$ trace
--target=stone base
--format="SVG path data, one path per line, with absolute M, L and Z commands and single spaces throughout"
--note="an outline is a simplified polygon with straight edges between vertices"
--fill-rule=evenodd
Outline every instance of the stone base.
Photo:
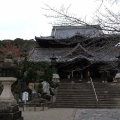
M 1 105 L 0 112 L 0 120 L 23 120 L 23 116 L 22 118 L 21 113 L 22 115 L 21 111 L 19 111 L 18 105 L 12 106 L 5 106 L 5 104 L 3 108 L 3 105 Z
M 7 113 L 9 113 L 19 111 L 19 109 L 18 105 L 11 105 L 11 102 L 10 104 L 6 102 L 0 102 L 0 113 L 4 113 L 2 112 Z
M 10 113 L 0 113 L 0 120 L 23 120 L 23 117 L 21 115 L 21 111 L 16 111 L 18 112 Z

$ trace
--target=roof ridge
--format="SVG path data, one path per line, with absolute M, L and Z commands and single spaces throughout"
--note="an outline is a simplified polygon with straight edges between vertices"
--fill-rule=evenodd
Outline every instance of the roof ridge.
M 85 52 L 90 55 L 93 56 L 87 49 L 85 49 L 79 42 L 76 47 L 74 47 L 76 48 L 72 50 L 75 50 L 71 52 L 73 52 L 79 47 Z
M 28 59 L 28 61 L 34 51 L 35 49 L 34 47 L 29 53 L 28 57 L 27 57 Z

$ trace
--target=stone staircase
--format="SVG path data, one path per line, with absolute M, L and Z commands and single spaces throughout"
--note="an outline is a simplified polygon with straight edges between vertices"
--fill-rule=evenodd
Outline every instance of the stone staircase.
M 120 108 L 120 83 L 96 83 L 98 82 L 94 83 L 94 84 L 96 91 L 98 99 L 98 102 L 96 102 L 95 95 L 93 91 L 91 83 L 64 83 L 59 86 L 56 98 L 56 101 L 53 107 L 62 108 Z
M 94 84 L 98 98 L 98 102 L 97 107 L 100 108 L 120 108 L 120 83 L 94 83 Z
M 56 103 L 55 101 L 54 107 L 67 108 L 87 108 L 85 107 L 90 108 L 94 108 L 96 107 L 96 103 L 95 96 L 92 89 L 91 83 L 72 83 L 74 84 L 70 83 L 63 83 L 65 84 L 60 84 L 60 86 L 59 86 L 56 98 Z

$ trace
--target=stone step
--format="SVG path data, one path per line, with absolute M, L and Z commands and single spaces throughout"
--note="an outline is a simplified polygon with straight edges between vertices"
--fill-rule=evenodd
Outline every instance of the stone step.
M 113 105 L 109 104 L 103 104 L 99 105 L 95 104 L 80 104 L 82 105 L 78 104 L 74 105 L 76 104 L 55 104 L 54 107 L 67 108 L 120 108 L 120 104 L 119 106 L 117 105 L 115 105 L 111 104 Z
M 74 84 L 69 84 L 65 83 L 67 84 L 61 84 L 59 87 L 56 101 L 55 106 L 58 107 L 66 107 L 71 108 L 69 107 L 78 108 L 110 108 L 120 108 L 120 84 L 119 86 L 115 84 L 104 83 L 94 83 L 94 84 L 98 98 L 98 103 L 96 106 L 96 101 L 91 84 L 86 83 Z
M 75 92 L 70 91 L 72 92 L 66 92 L 58 91 L 58 94 L 69 95 L 84 95 L 88 94 L 89 95 L 93 95 L 94 93 L 92 91 L 88 92 L 77 92 L 79 91 Z M 104 94 L 103 93 L 103 95 L 104 95 Z M 106 95 L 107 95 L 107 94 L 106 93 Z
M 71 85 L 67 84 L 69 85 L 61 85 L 60 88 L 65 88 L 63 87 L 71 88 L 75 88 L 84 87 L 87 88 L 85 87 L 90 87 L 91 89 L 92 85 L 91 84 L 87 85 L 80 84 L 76 85 L 77 84 Z
M 79 87 L 81 86 L 77 87 L 69 87 L 63 86 L 65 87 L 59 87 L 59 89 L 92 89 L 92 85 L 91 87 L 85 86 L 87 87 Z
M 61 93 L 56 96 L 58 97 L 79 97 L 79 98 L 88 96 L 89 97 L 95 97 L 95 95 L 93 94 L 87 94 L 89 95 L 85 94 L 64 94 L 64 95 Z
M 59 88 L 59 90 L 92 90 L 92 88 Z
M 80 103 L 76 102 L 59 102 L 59 105 L 64 105 L 62 104 L 67 105 L 71 105 L 69 106 L 74 105 L 79 105 L 77 106 L 81 105 L 85 105 L 85 106 L 89 105 L 93 105 L 93 106 L 97 103 L 95 102 L 78 102 Z M 58 104 L 57 102 L 56 104 Z M 104 105 L 105 105 L 105 104 L 104 103 Z
M 79 99 L 73 100 L 75 99 L 65 98 L 67 99 L 63 98 L 58 98 L 60 99 L 56 99 L 56 101 L 74 101 L 72 102 L 79 101 L 89 101 L 87 102 L 93 101 L 97 101 L 94 99 L 89 99 L 89 100 L 85 98 Z M 101 99 L 100 101 L 102 101 Z M 107 101 L 107 100 L 106 99 L 106 101 Z
M 110 95 L 108 94 L 113 95 L 120 95 L 120 93 L 116 92 L 105 92 L 107 93 L 103 92 L 96 92 L 98 96 L 99 95 Z
M 57 98 L 63 98 L 61 99 L 65 98 L 66 100 L 66 98 L 75 99 L 86 99 L 95 98 L 95 96 L 85 96 L 87 95 L 81 96 L 64 96 L 60 95 L 62 96 L 58 95 Z M 103 99 L 102 97 L 101 99 Z
M 56 96 L 59 98 L 61 97 L 64 98 L 62 97 L 67 98 L 78 98 L 76 97 L 81 98 L 95 98 L 95 95 L 89 95 L 91 94 L 87 95 L 76 95 L 78 94 L 70 95 L 63 95 L 61 94 Z M 108 98 L 110 97 L 108 96 L 107 96 Z M 99 97 L 98 96 L 98 98 L 99 98 Z
M 87 93 L 95 93 L 91 90 L 87 91 L 73 90 L 74 91 L 70 90 L 66 91 L 68 90 L 62 91 L 64 90 L 60 91 L 62 90 L 58 90 L 59 93 L 82 93 L 80 94 Z
M 69 105 L 70 104 L 66 105 L 68 104 L 58 104 L 60 105 L 55 104 L 54 106 L 59 107 L 57 106 L 61 107 L 65 107 L 74 108 L 81 108 L 82 107 L 87 108 L 85 107 L 86 105 L 82 104 L 84 105 L 80 104 L 82 105 L 78 104 L 80 105 L 75 104 L 77 105 L 73 104 Z M 97 103 L 96 105 L 94 104 L 95 105 L 91 104 L 92 105 L 88 104 L 90 105 L 87 104 L 88 109 L 89 107 L 93 107 L 93 108 L 97 107 Z M 108 105 L 108 107 L 109 107 L 109 106 Z
M 64 86 L 66 87 L 59 87 L 59 89 L 92 89 L 92 86 L 88 87 L 89 86 L 84 87 L 86 86 L 80 87 L 82 86 L 76 87 L 70 87 Z
M 119 94 L 97 94 L 98 97 L 113 97 L 111 96 L 115 97 L 119 97 L 118 98 L 120 97 Z
M 81 100 L 85 100 L 83 99 L 87 100 L 91 99 L 89 100 L 94 99 L 96 98 L 94 97 L 79 97 L 81 98 L 73 97 L 57 97 L 57 99 L 64 99 L 62 100 L 67 99 L 75 100 L 73 99 Z M 103 99 L 105 98 L 101 98 L 101 100 Z
M 114 98 L 112 97 L 117 98 L 115 97 L 120 98 L 120 96 L 116 95 L 109 95 L 111 94 L 107 95 L 97 94 L 97 97 L 100 98 Z
M 81 105 L 82 107 L 87 105 L 88 106 L 92 107 L 94 106 L 96 102 L 95 100 L 95 96 L 94 96 L 92 88 L 90 84 L 64 84 L 60 86 L 58 90 L 56 102 L 55 106 L 58 107 L 72 107 L 76 106 L 77 107 Z
M 68 101 L 73 102 L 77 102 L 75 101 L 79 102 L 77 101 L 82 102 L 86 102 L 97 101 L 94 99 L 87 100 L 85 99 L 75 99 L 77 100 L 71 99 L 58 99 L 55 101 L 59 102 L 57 101 L 62 101 L 66 102 L 64 101 L 70 102 Z M 102 101 L 103 100 L 99 101 L 102 102 Z M 109 100 L 108 102 L 110 102 Z M 106 101 L 107 101 L 107 100 L 106 99 Z
M 61 101 L 66 102 L 64 101 L 71 102 L 77 102 L 75 101 L 80 102 L 92 102 L 92 101 L 96 102 L 96 100 L 94 99 L 87 100 L 85 99 L 75 99 L 77 100 L 71 99 L 57 99 L 56 102 L 60 101 L 59 102 Z M 101 100 L 100 102 L 102 102 Z M 108 102 L 110 102 L 109 100 Z M 107 100 L 106 99 L 106 101 L 107 101 Z
M 75 106 L 76 105 L 71 106 L 67 105 L 69 106 L 62 105 L 64 106 L 60 105 L 55 105 L 54 108 L 86 108 L 85 106 L 77 106 L 79 105 Z M 96 108 L 96 106 L 92 106 L 94 105 L 90 106 L 87 106 L 87 108 L 91 108 Z
M 112 89 L 114 88 L 109 89 L 105 89 L 101 88 L 103 89 L 98 88 L 100 89 L 96 88 L 95 90 L 100 92 L 101 91 L 105 91 L 116 92 L 120 92 L 120 89 Z
M 97 104 L 99 105 L 95 104 L 83 104 L 83 102 L 80 106 L 80 104 L 64 104 L 60 103 L 62 104 L 55 104 L 54 107 L 58 107 L 71 108 L 120 108 L 120 104 L 119 106 L 116 104 L 111 104 L 113 105 L 109 104 Z
M 72 102 L 74 103 L 66 103 L 54 104 L 57 105 L 62 105 L 69 106 L 67 105 L 72 106 L 74 105 L 75 106 L 87 106 L 85 105 L 92 106 L 96 106 L 96 103 L 76 103 Z
M 55 106 L 60 106 L 69 107 L 67 106 L 72 107 L 76 107 L 74 106 L 78 107 L 82 106 L 81 107 L 85 106 L 83 107 L 87 106 L 85 105 L 92 107 L 94 107 L 98 105 L 96 104 L 85 104 L 87 103 L 83 104 L 84 103 L 80 104 L 76 104 L 72 103 L 73 104 L 60 103 L 62 104 L 55 104 Z
M 79 90 L 60 90 L 57 92 L 62 93 L 69 93 L 67 92 L 71 93 L 70 92 L 74 93 L 72 92 L 77 93 L 81 93 L 81 94 L 86 92 L 87 93 L 93 93 L 93 90 L 83 90 L 85 91 L 81 90 L 83 91 Z M 104 92 L 103 91 L 103 93 L 104 93 Z

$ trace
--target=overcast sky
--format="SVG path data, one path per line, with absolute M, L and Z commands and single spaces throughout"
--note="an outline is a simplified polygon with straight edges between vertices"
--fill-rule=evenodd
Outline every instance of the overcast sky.
M 51 19 L 46 18 L 43 14 L 49 14 L 49 12 L 42 9 L 40 8 L 45 8 L 44 2 L 45 3 L 51 6 L 58 8 L 64 4 L 65 7 L 68 7 L 71 3 L 70 12 L 76 13 L 79 17 L 83 16 L 83 17 L 87 15 L 88 19 L 90 15 L 92 15 L 95 10 L 98 6 L 99 5 L 97 1 L 96 3 L 95 0 L 0 0 L 0 40 L 7 39 L 23 38 L 24 39 L 34 39 L 34 36 L 49 36 L 51 33 L 52 25 L 48 23 L 52 22 Z

